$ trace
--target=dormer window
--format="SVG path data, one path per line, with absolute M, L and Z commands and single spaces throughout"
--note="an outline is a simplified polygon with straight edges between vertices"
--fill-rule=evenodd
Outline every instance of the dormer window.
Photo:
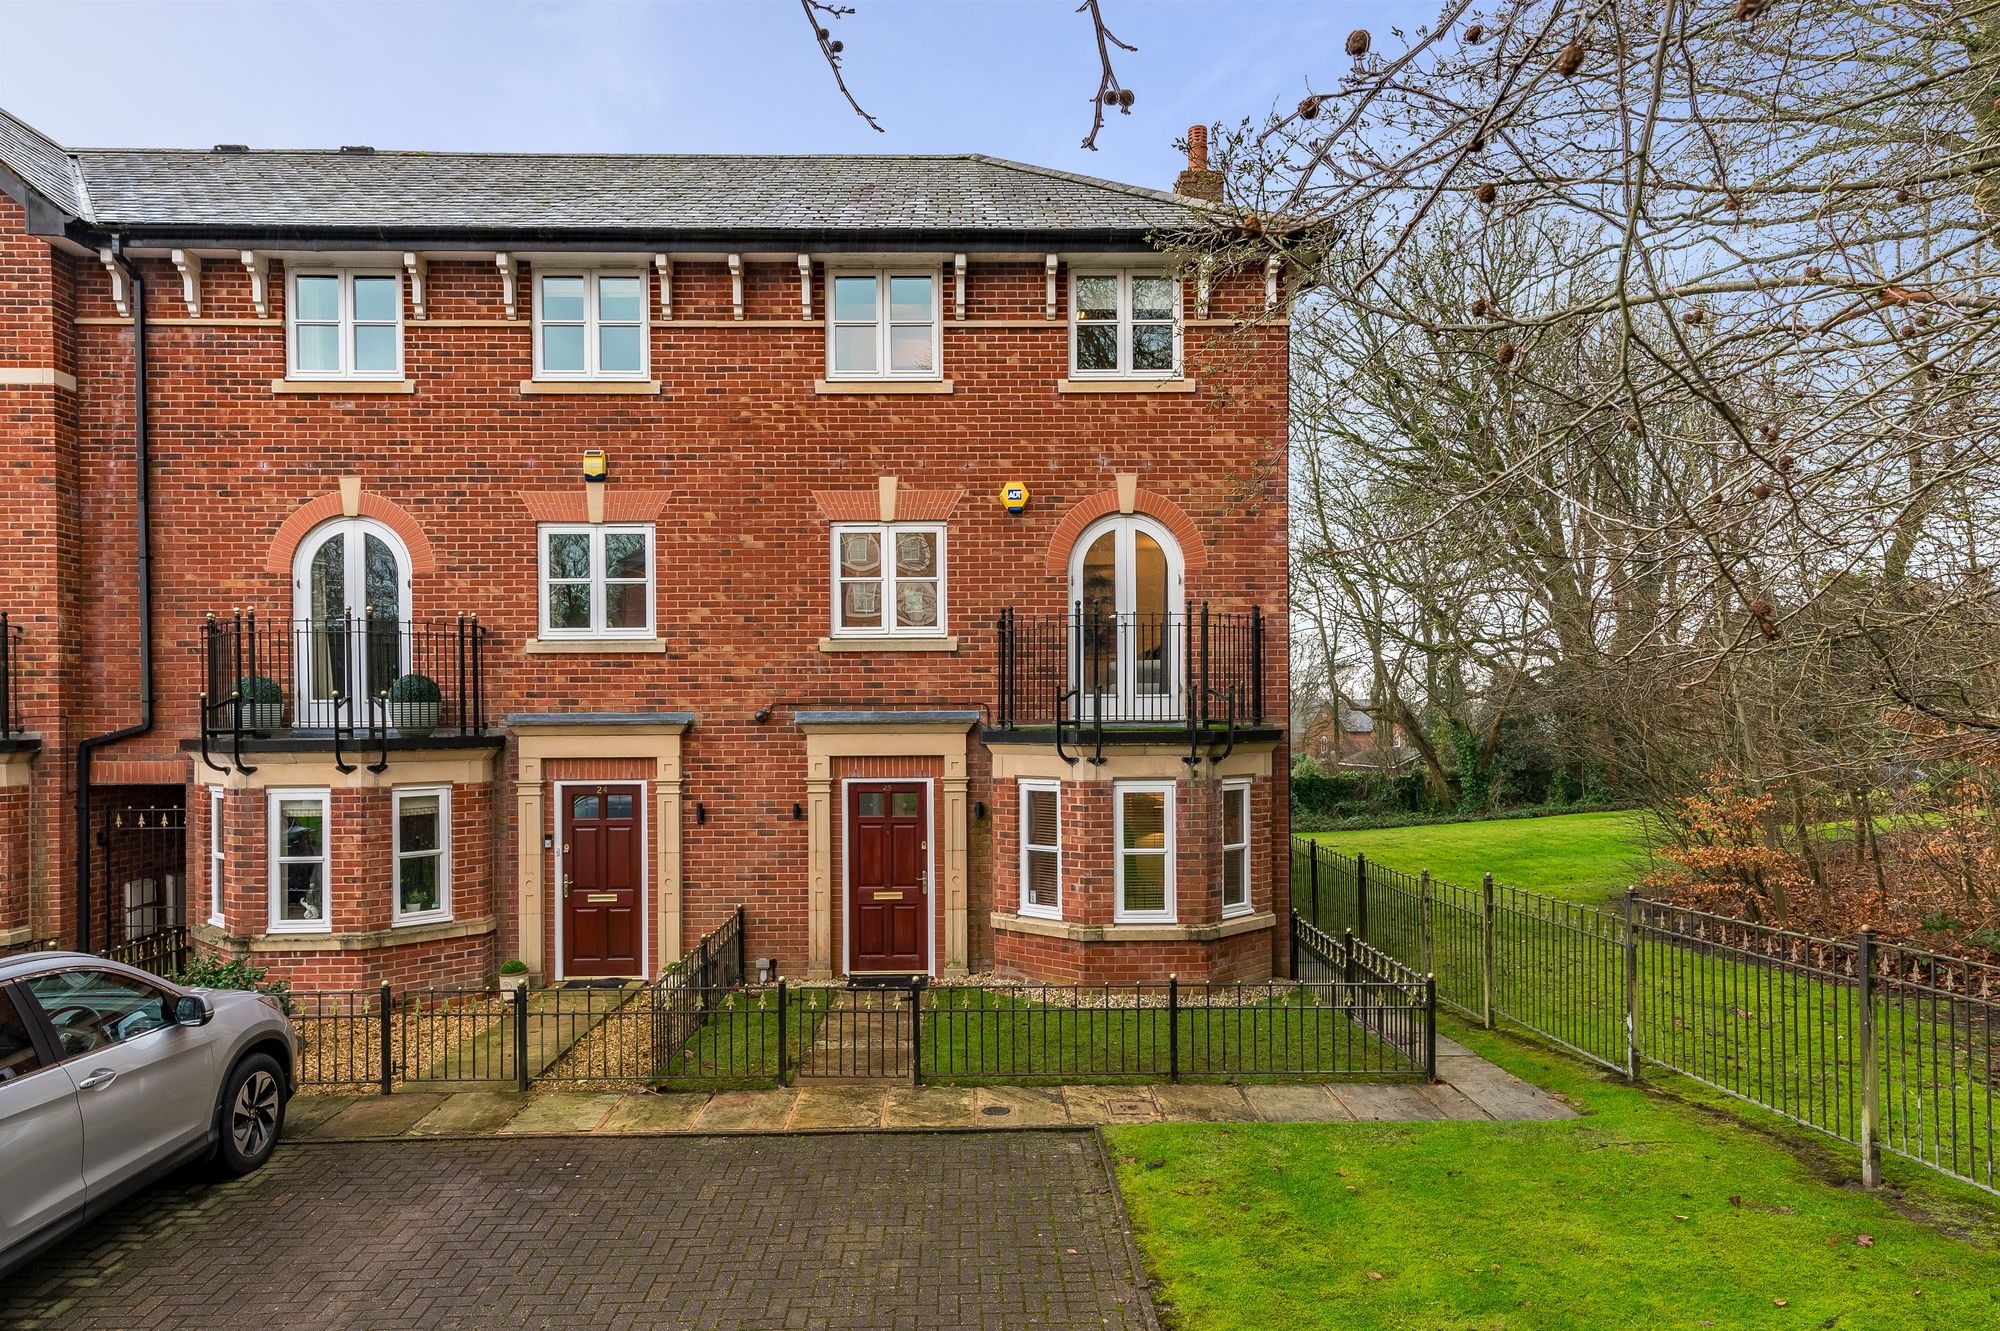
M 900 268 L 868 271 L 831 271 L 828 278 L 828 380 L 935 380 L 941 377 L 940 323 L 939 304 L 941 285 L 938 271 Z
M 287 307 L 288 339 L 288 378 L 306 380 L 374 379 L 393 380 L 402 378 L 401 276 L 394 272 L 336 269 L 301 268 L 290 274 Z
M 1181 374 L 1180 284 L 1174 277 L 1151 271 L 1073 271 L 1071 278 L 1071 374 L 1074 379 L 1175 378 Z
M 644 380 L 648 373 L 646 280 L 642 273 L 605 271 L 581 272 L 537 272 L 534 284 L 534 377 L 543 380 Z

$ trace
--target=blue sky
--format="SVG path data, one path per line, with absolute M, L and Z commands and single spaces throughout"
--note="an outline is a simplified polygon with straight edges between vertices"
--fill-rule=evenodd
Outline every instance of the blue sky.
M 1192 124 L 1255 115 L 1302 94 L 1307 73 L 1330 79 L 1346 66 L 1340 43 L 1353 26 L 1372 27 L 1382 50 L 1391 23 L 1413 26 L 1436 12 L 1430 3 L 1101 0 L 1109 27 L 1139 51 L 1115 54 L 1120 80 L 1137 94 L 1132 116 L 1112 115 L 1094 154 L 1080 149 L 1098 69 L 1090 23 L 1071 0 L 848 0 L 859 12 L 838 22 L 850 87 L 888 132 L 873 133 L 842 102 L 795 0 L 732 0 L 728 3 L 403 3 L 121 4 L 0 0 L 0 105 L 70 146 L 202 146 L 230 140 L 265 147 L 326 147 L 355 142 L 395 148 L 584 151 L 976 151 L 1164 187 L 1180 165 L 1171 145 Z

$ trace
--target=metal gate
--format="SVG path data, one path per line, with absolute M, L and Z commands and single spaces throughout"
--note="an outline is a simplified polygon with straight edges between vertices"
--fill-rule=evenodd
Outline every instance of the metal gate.
M 104 955 L 156 972 L 173 973 L 185 968 L 187 952 L 186 814 L 182 806 L 116 806 L 103 811 L 96 839 L 104 865 L 101 891 Z

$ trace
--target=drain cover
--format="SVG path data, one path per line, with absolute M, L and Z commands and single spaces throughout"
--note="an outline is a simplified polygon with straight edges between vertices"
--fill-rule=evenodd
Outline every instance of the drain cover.
M 982 1107 L 981 1112 L 989 1116 L 1005 1116 L 1012 1112 L 1010 1106 L 994 1104 Z

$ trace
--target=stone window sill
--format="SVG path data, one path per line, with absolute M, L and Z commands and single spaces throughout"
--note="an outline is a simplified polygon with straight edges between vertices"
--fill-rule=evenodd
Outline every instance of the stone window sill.
M 1273 928 L 1276 922 L 1274 915 L 1267 913 L 1241 915 L 1215 923 L 1187 924 L 1161 923 L 1081 924 L 994 911 L 989 918 L 995 930 L 1082 942 L 1210 942 L 1246 933 Z
M 898 380 L 864 381 L 839 381 L 820 379 L 814 381 L 814 393 L 821 395 L 868 395 L 953 394 L 955 390 L 953 380 L 902 381 Z
M 936 638 L 902 637 L 885 636 L 881 637 L 824 637 L 819 640 L 818 649 L 825 653 L 926 652 L 934 653 L 956 653 L 960 643 L 956 636 Z
M 339 395 L 379 395 L 410 394 L 414 392 L 414 383 L 406 379 L 392 380 L 335 380 L 279 379 L 272 381 L 271 390 L 274 394 Z
M 659 395 L 661 390 L 659 381 L 570 381 L 529 379 L 520 382 L 519 391 L 524 395 L 582 396 Z
M 565 655 L 570 654 L 663 654 L 667 648 L 663 637 L 626 639 L 532 639 L 524 644 L 523 651 L 527 654 Z
M 205 923 L 196 923 L 191 931 L 198 940 L 223 948 L 254 953 L 289 952 L 354 952 L 487 935 L 496 931 L 497 921 L 491 916 L 473 919 L 433 921 L 364 932 L 272 933 L 238 935 Z
M 1057 381 L 1058 394 L 1123 394 L 1134 395 L 1157 394 L 1193 394 L 1197 389 L 1197 382 L 1189 379 L 1062 379 Z

